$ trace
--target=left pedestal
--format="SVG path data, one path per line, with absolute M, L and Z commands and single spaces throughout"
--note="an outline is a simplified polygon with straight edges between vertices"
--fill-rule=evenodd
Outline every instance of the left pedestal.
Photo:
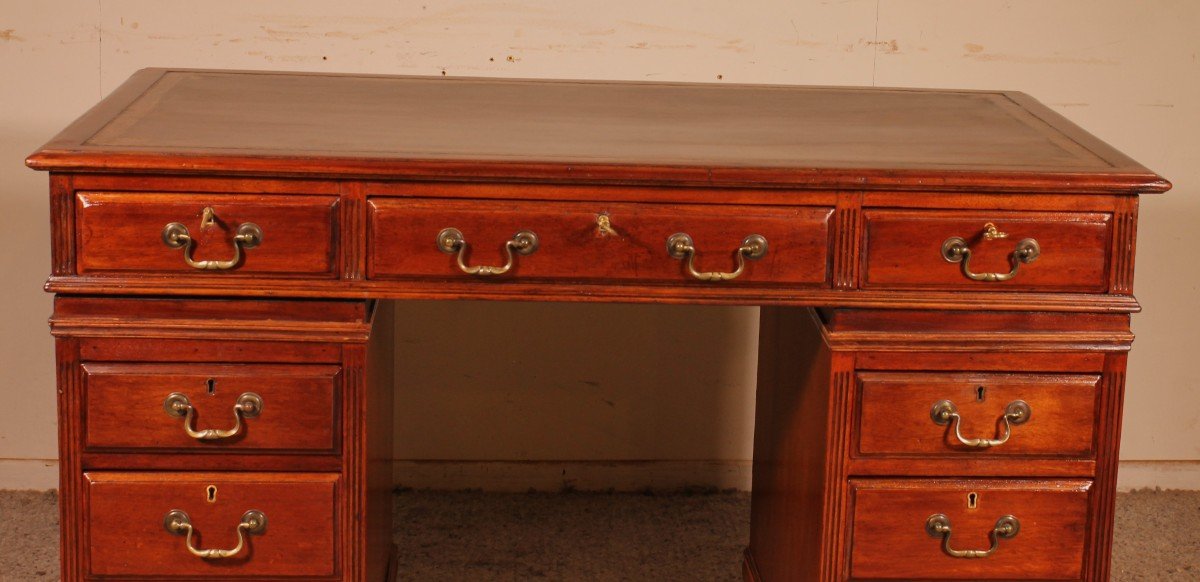
M 392 370 L 390 305 L 385 302 L 126 297 L 56 296 L 51 328 L 56 338 L 59 425 L 62 579 L 238 579 L 383 580 L 388 573 L 391 544 Z

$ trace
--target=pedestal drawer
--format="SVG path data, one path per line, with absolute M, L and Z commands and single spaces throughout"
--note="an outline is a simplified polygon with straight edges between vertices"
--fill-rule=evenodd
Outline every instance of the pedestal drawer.
M 850 579 L 860 580 L 1080 580 L 1086 539 L 1091 481 L 945 480 L 863 480 L 851 480 L 850 557 Z
M 84 445 L 90 450 L 128 449 L 147 450 L 181 449 L 213 452 L 288 451 L 334 453 L 340 440 L 340 365 L 227 365 L 200 363 L 161 364 L 147 363 L 84 363 Z
M 1108 270 L 1111 233 L 1111 214 L 1102 213 L 1060 212 L 922 211 L 877 209 L 864 212 L 863 288 L 927 288 L 1025 291 L 1104 292 L 1108 287 Z
M 145 577 L 179 579 L 210 579 L 286 577 L 332 578 L 339 573 L 336 531 L 339 478 L 337 474 L 288 473 L 223 474 L 219 473 L 90 473 L 86 475 L 88 576 L 114 578 Z M 195 554 L 211 550 L 228 551 L 226 556 L 211 552 L 206 558 Z
M 493 200 L 435 201 L 376 197 L 369 200 L 368 277 L 374 279 L 433 277 L 453 279 L 593 281 L 607 283 L 650 283 L 728 285 L 757 284 L 824 287 L 828 285 L 831 207 L 773 207 L 642 204 L 497 201 Z M 669 252 L 668 238 L 681 235 L 674 253 Z M 450 228 L 457 238 L 445 240 Z
M 262 275 L 315 278 L 332 278 L 335 274 L 336 197 L 332 196 L 125 193 L 81 192 L 77 194 L 76 241 L 79 273 L 143 272 L 200 275 Z
M 1095 458 L 1094 426 L 1100 376 L 1088 374 L 1042 374 L 859 372 L 858 421 L 856 456 L 901 456 L 908 455 L 950 457 L 1009 456 L 1019 455 L 1080 458 Z

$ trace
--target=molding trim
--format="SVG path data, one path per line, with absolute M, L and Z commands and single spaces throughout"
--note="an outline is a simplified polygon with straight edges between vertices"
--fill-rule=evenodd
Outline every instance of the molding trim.
M 59 463 L 57 459 L 0 459 L 0 490 L 35 490 L 42 491 L 59 489 Z
M 1147 488 L 1153 488 L 1200 491 L 1200 460 L 1182 460 L 1148 461 L 1126 460 L 1119 463 L 1117 482 L 1117 491 L 1124 492 Z
M 494 492 L 561 491 L 640 491 L 645 490 L 666 491 L 693 488 L 750 491 L 753 464 L 748 460 L 724 461 L 416 461 L 396 460 L 393 466 L 394 483 L 398 486 L 419 489 L 451 490 L 478 489 Z

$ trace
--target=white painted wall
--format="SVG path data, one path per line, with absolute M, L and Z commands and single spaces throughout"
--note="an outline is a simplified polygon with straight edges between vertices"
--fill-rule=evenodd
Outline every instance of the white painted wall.
M 139 67 L 169 66 L 415 74 L 1014 89 L 1027 91 L 1175 182 L 1173 193 L 1143 201 L 1136 290 L 1146 312 L 1134 318 L 1139 339 L 1130 362 L 1122 483 L 1200 488 L 1200 381 L 1190 365 L 1200 341 L 1200 304 L 1193 299 L 1200 277 L 1187 258 L 1200 250 L 1200 64 L 1200 4 L 1191 0 L 973 0 L 720 1 L 694 0 L 567 2 L 562 0 L 397 2 L 76 0 L 0 0 L 0 242 L 4 278 L 0 286 L 0 488 L 48 488 L 56 481 L 52 345 L 45 326 L 51 299 L 39 290 L 49 268 L 46 176 L 22 168 L 22 158 Z M 413 485 L 528 487 L 672 486 L 686 483 L 746 487 L 751 449 L 756 313 L 754 309 L 646 306 L 422 303 L 400 309 L 398 364 L 408 373 L 397 393 L 398 480 Z

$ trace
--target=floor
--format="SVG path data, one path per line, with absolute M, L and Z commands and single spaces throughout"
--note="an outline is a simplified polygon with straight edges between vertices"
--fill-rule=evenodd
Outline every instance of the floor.
M 739 559 L 748 536 L 749 496 L 741 493 L 701 493 L 664 495 L 583 493 L 551 494 L 506 494 L 404 491 L 396 495 L 397 539 L 400 550 L 402 579 L 462 581 L 573 580 L 614 581 L 634 578 L 651 580 L 732 581 L 740 580 Z M 1113 581 L 1200 581 L 1200 492 L 1146 491 L 1119 495 Z M 52 493 L 0 492 L 0 581 L 51 580 L 58 578 L 56 496 Z

